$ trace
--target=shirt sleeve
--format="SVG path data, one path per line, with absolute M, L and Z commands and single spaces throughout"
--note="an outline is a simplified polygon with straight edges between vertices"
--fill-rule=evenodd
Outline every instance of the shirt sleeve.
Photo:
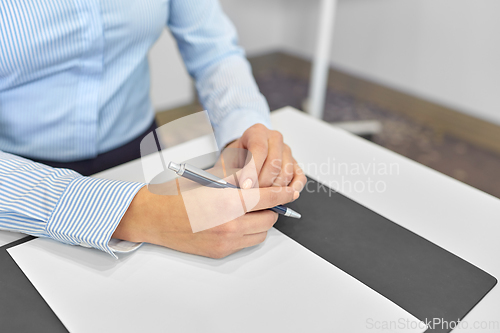
M 264 97 L 260 92 L 253 77 L 250 65 L 245 57 L 243 49 L 238 46 L 237 34 L 233 25 L 223 12 L 218 0 L 171 0 L 170 5 L 170 14 L 167 24 L 177 42 L 179 49 L 189 73 L 196 81 L 196 85 L 200 101 L 209 113 L 219 147 L 223 147 L 228 143 L 240 137 L 246 129 L 257 123 L 261 123 L 271 129 L 269 107 Z
M 110 242 L 112 235 L 137 192 L 142 188 L 145 184 L 91 178 L 83 176 L 69 169 L 56 169 L 37 163 L 0 151 L 0 229 L 24 233 L 40 237 L 48 237 L 67 244 L 92 247 L 108 253 L 116 258 L 115 252 L 125 252 L 138 248 L 140 244 L 125 242 L 114 240 Z

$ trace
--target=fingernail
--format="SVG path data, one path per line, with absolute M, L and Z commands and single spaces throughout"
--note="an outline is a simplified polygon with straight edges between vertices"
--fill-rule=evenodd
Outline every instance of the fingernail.
M 300 194 L 298 191 L 295 191 L 293 196 L 293 200 L 295 200 L 299 198 Z
M 242 184 L 241 188 L 246 189 L 247 189 L 251 188 L 252 184 L 252 180 L 250 179 L 246 179 Z

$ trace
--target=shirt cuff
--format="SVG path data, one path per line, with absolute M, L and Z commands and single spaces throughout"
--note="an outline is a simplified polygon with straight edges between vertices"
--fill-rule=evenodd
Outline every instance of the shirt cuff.
M 114 252 L 128 252 L 139 247 L 141 243 L 133 243 L 127 242 L 122 244 L 116 240 L 110 243 L 111 237 L 134 197 L 145 184 L 84 177 L 77 177 L 67 187 L 59 200 L 46 225 L 46 233 L 51 237 L 64 243 L 99 249 L 117 258 Z
M 227 144 L 241 137 L 248 128 L 256 124 L 260 123 L 264 125 L 269 129 L 272 129 L 269 114 L 264 115 L 260 112 L 249 110 L 237 110 L 230 113 L 219 123 L 215 129 L 215 136 L 220 151 L 222 151 Z
M 116 253 L 128 253 L 136 250 L 144 244 L 142 243 L 138 243 L 126 241 L 118 239 L 112 238 L 108 243 L 108 245 L 113 252 Z

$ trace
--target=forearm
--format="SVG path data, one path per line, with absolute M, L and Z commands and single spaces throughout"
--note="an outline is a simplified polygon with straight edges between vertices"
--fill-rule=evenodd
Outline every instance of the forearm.
M 260 92 L 254 79 L 248 62 L 243 55 L 238 54 L 229 56 L 222 62 L 216 64 L 206 70 L 202 76 L 198 79 L 196 84 L 199 95 L 200 101 L 209 112 L 211 121 L 215 131 L 217 141 L 220 147 L 224 147 L 228 143 L 238 138 L 250 127 L 258 123 L 264 124 L 267 128 L 271 128 L 270 115 L 268 104 L 264 97 Z
M 157 238 L 156 225 L 162 221 L 167 224 L 170 219 L 175 217 L 175 205 L 172 205 L 168 202 L 173 200 L 173 196 L 164 196 L 151 193 L 146 187 L 143 187 L 136 195 L 122 218 L 112 237 L 133 242 L 142 242 L 157 243 Z M 169 211 L 169 214 L 162 214 L 165 210 Z
M 256 123 L 261 123 L 270 129 L 269 110 L 268 104 L 256 85 L 251 69 L 243 50 L 238 44 L 238 38 L 234 26 L 223 12 L 217 0 L 171 0 L 171 13 L 168 25 L 177 42 L 180 51 L 189 73 L 195 79 L 200 101 L 208 111 L 215 130 L 219 147 L 223 147 L 231 141 L 242 135 L 245 130 Z

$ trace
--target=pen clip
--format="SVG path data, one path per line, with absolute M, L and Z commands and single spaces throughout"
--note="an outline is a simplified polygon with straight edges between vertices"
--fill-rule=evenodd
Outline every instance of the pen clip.
M 186 171 L 197 176 L 198 177 L 203 179 L 208 182 L 216 183 L 224 186 L 228 184 L 226 181 L 211 174 L 201 169 L 186 163 L 180 165 L 173 162 L 169 162 L 168 168 L 176 172 L 181 177 Z
M 201 169 L 188 164 L 185 164 L 185 170 L 186 170 L 199 176 L 209 181 L 217 183 L 223 185 L 227 185 L 227 181 L 224 180 Z

